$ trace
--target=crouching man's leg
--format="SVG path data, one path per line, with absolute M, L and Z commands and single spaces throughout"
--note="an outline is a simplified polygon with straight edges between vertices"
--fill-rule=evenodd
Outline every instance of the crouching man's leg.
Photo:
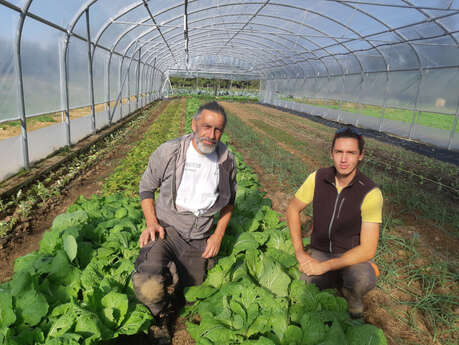
M 135 264 L 135 271 L 132 277 L 134 291 L 139 301 L 146 305 L 155 317 L 159 315 L 164 310 L 168 303 L 165 285 L 167 280 L 167 276 L 169 273 L 168 265 L 172 260 L 172 254 L 167 239 L 163 240 L 159 239 L 151 243 L 141 249 Z
M 377 269 L 372 262 L 364 262 L 366 263 L 357 264 L 340 270 L 340 274 L 342 279 L 342 295 L 346 298 L 348 305 L 348 310 L 353 318 L 361 318 L 364 308 L 363 299 L 364 295 L 376 286 L 377 276 Z

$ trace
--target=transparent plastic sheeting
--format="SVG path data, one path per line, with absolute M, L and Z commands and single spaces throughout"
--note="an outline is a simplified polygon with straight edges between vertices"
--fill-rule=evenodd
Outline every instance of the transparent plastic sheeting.
M 41 160 L 57 150 L 66 146 L 66 128 L 63 122 L 33 131 L 28 133 L 29 145 L 29 156 L 31 163 Z M 23 158 L 20 153 L 22 152 L 22 143 L 20 135 L 15 137 L 9 138 L 0 141 L 0 180 L 3 180 L 17 172 L 24 167 L 24 163 Z M 92 133 L 92 120 L 91 115 L 71 120 L 71 140 L 74 144 Z M 96 112 L 96 127 L 98 130 L 104 128 L 109 124 L 108 111 Z M 112 121 L 113 124 L 127 115 L 124 111 L 122 117 L 118 107 Z M 126 110 L 130 106 L 131 113 L 137 109 L 136 102 L 131 102 L 131 104 L 123 104 Z M 146 97 L 142 97 L 139 101 L 139 108 L 146 105 L 149 101 Z
M 264 103 L 291 110 L 321 117 L 325 119 L 359 127 L 390 133 L 398 136 L 407 138 L 410 137 L 410 123 L 385 119 L 377 118 L 355 113 L 347 112 L 339 110 L 320 107 L 301 103 L 286 101 L 271 95 L 270 99 L 264 98 L 263 101 Z M 450 131 L 435 128 L 427 127 L 421 125 L 415 124 L 412 129 L 411 138 L 426 143 L 432 144 L 439 147 L 448 148 L 449 142 Z M 455 150 L 459 150 L 459 135 L 456 135 L 452 140 L 450 149 Z M 270 93 L 265 91 L 264 95 L 269 97 Z

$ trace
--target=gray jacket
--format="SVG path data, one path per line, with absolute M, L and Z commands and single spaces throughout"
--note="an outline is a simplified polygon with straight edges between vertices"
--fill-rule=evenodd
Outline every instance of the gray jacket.
M 157 148 L 150 157 L 147 169 L 142 176 L 139 186 L 139 192 L 141 200 L 150 198 L 154 199 L 154 194 L 157 188 L 160 188 L 159 196 L 155 202 L 155 210 L 158 221 L 164 227 L 173 226 L 184 239 L 200 239 L 210 237 L 214 215 L 227 205 L 234 204 L 237 186 L 236 181 L 236 166 L 234 156 L 223 143 L 219 142 L 216 149 L 218 157 L 219 173 L 218 198 L 212 207 L 200 216 L 196 216 L 191 212 L 177 208 L 175 202 L 178 188 L 180 184 L 184 169 L 187 150 L 192 140 L 193 134 L 189 134 L 182 137 L 164 143 Z

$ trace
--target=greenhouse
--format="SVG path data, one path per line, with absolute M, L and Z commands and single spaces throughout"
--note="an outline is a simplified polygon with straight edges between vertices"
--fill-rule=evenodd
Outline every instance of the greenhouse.
M 140 206 L 138 186 L 151 154 L 163 143 L 192 132 L 198 107 L 215 100 L 226 110 L 223 140 L 236 157 L 238 186 L 234 209 L 215 267 L 208 271 L 205 282 L 185 291 L 186 307 L 175 310 L 171 344 L 392 344 L 452 344 L 457 342 L 459 190 L 459 0 L 297 0 L 273 1 L 189 0 L 154 1 L 146 0 L 0 0 L 0 261 L 5 268 L 0 273 L 0 344 L 157 344 L 150 330 L 155 321 L 146 307 L 136 300 L 131 279 L 145 222 Z M 345 126 L 365 135 L 365 156 L 359 168 L 379 186 L 385 199 L 378 248 L 374 259 L 381 272 L 377 287 L 366 296 L 364 317 L 355 321 L 349 317 L 344 296 L 299 283 L 299 271 L 286 220 L 289 201 L 311 172 L 330 164 L 330 144 L 336 129 Z M 303 234 L 312 229 L 313 212 L 308 207 L 301 217 Z

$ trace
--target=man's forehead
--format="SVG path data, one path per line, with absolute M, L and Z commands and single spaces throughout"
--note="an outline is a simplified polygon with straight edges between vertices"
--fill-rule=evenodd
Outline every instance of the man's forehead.
M 335 140 L 335 143 L 334 148 L 336 149 L 338 146 L 344 148 L 354 148 L 358 151 L 359 147 L 358 139 L 350 137 L 340 137 Z
M 205 109 L 201 112 L 201 116 L 200 116 L 198 121 L 200 122 L 205 121 L 220 121 L 224 122 L 224 116 L 221 114 L 220 113 Z

